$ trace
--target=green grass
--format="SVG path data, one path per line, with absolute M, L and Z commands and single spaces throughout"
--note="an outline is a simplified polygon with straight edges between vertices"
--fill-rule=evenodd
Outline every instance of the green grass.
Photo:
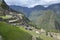
M 53 40 L 53 38 L 49 37 L 44 34 L 40 34 L 40 35 L 35 33 L 35 31 L 28 31 L 26 30 L 22 27 L 18 27 L 12 26 L 8 24 L 0 22 L 0 35 L 2 35 L 3 39 L 4 40 L 33 40 L 31 38 L 32 36 L 30 35 L 34 35 L 39 38 L 37 39 L 40 40 Z
M 2 35 L 3 39 L 4 40 L 32 40 L 31 37 L 31 35 L 24 30 L 18 27 L 12 26 L 8 24 L 1 22 L 0 23 L 0 35 Z
M 11 15 L 7 15 L 5 16 L 0 16 L 0 17 L 4 19 L 8 19 L 12 17 Z

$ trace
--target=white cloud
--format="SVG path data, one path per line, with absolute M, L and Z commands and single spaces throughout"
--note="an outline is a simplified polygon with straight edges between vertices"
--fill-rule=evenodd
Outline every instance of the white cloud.
M 17 5 L 30 8 L 35 6 L 38 5 L 42 5 L 46 7 L 52 4 L 59 3 L 60 3 L 60 0 L 5 0 L 8 5 Z

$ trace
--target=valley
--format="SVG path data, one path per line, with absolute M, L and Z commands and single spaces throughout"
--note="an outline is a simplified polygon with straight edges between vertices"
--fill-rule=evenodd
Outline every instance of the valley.
M 50 10 L 50 9 L 49 10 L 45 10 L 44 7 L 41 6 L 41 7 L 39 7 L 37 6 L 37 7 L 35 7 L 36 9 L 32 8 L 31 10 L 33 9 L 34 11 L 30 11 L 28 10 L 30 12 L 29 17 L 26 16 L 24 13 L 24 12 L 19 12 L 10 8 L 5 2 L 4 0 L 0 0 L 0 40 L 60 40 L 60 16 L 58 16 L 59 14 L 56 14 L 56 12 L 53 11 L 53 10 Z M 41 10 L 43 8 L 43 10 Z M 39 8 L 40 8 L 40 9 Z M 37 9 L 37 10 L 36 9 Z M 39 9 L 39 10 L 38 9 Z

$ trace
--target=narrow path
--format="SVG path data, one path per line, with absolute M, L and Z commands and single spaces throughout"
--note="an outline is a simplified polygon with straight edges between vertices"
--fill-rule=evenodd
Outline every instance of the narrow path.
M 2 36 L 0 34 L 0 40 L 2 40 Z

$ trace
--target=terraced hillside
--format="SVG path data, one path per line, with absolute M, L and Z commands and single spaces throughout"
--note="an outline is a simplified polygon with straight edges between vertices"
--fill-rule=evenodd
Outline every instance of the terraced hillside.
M 17 26 L 24 25 L 29 25 L 30 20 L 27 18 L 25 16 L 22 12 L 18 12 L 14 10 L 13 10 L 6 4 L 4 0 L 0 0 L 0 21 L 3 21 L 10 24 L 15 25 L 19 25 Z

